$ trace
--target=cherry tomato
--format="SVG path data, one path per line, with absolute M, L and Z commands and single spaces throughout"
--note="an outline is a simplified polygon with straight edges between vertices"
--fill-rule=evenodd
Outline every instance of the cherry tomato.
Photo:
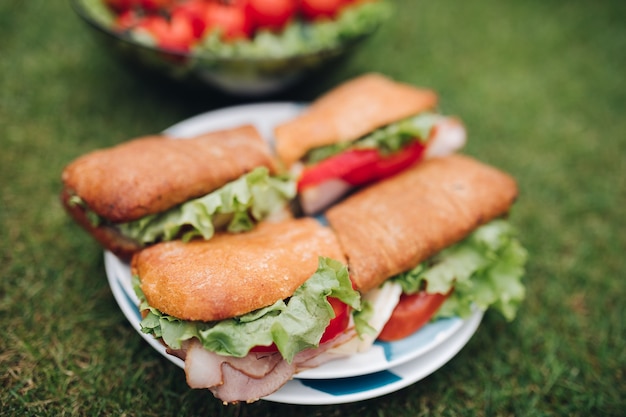
M 304 17 L 311 20 L 324 18 L 331 19 L 336 16 L 341 9 L 348 2 L 345 0 L 300 0 L 299 5 L 300 11 Z
M 393 341 L 401 339 L 408 336 L 416 331 L 428 322 L 446 299 L 449 294 L 429 294 L 423 291 L 410 295 L 403 294 L 400 299 L 390 318 L 377 338 L 383 341 Z
M 239 2 L 233 4 L 211 3 L 207 4 L 205 19 L 208 29 L 218 29 L 222 31 L 223 39 L 229 41 L 250 38 L 254 29 L 253 23 L 246 11 L 244 3 Z
M 334 311 L 334 318 L 331 319 L 320 340 L 320 344 L 332 340 L 346 329 L 350 320 L 350 307 L 339 300 L 335 298 L 329 297 L 327 299 Z M 250 350 L 253 352 L 257 352 L 262 353 L 279 351 L 274 343 L 268 346 L 256 346 Z
M 257 28 L 264 28 L 272 30 L 281 30 L 293 17 L 297 9 L 297 5 L 296 0 L 247 0 L 247 9 L 250 16 Z
M 405 169 L 422 158 L 425 147 L 420 141 L 415 141 L 403 149 L 391 155 L 382 155 L 377 149 L 355 149 L 346 151 L 326 159 L 313 166 L 304 169 L 298 183 L 299 190 L 316 185 L 331 179 L 342 179 L 355 187 L 389 177 Z
M 190 0 L 178 4 L 171 8 L 170 13 L 171 16 L 181 15 L 185 18 L 189 20 L 193 30 L 194 38 L 200 39 L 206 30 L 207 24 L 207 4 L 202 0 Z
M 144 18 L 137 26 L 137 30 L 144 30 L 154 37 L 158 46 L 164 49 L 180 52 L 187 52 L 192 44 L 195 40 L 193 33 L 193 29 L 190 22 L 182 16 L 174 16 L 168 21 L 165 17 L 158 15 L 151 15 Z

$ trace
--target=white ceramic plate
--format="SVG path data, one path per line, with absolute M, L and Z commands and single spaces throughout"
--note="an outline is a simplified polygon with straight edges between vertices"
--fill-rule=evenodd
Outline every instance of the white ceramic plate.
M 452 358 L 467 342 L 476 330 L 482 318 L 482 312 L 477 312 L 468 319 L 452 318 L 430 323 L 411 336 L 400 341 L 389 343 L 376 342 L 368 352 L 343 359 L 338 359 L 311 370 L 304 371 L 277 392 L 264 399 L 272 401 L 296 404 L 333 404 L 357 401 L 390 393 L 418 381 L 436 370 Z M 273 144 L 273 128 L 276 124 L 289 119 L 301 112 L 305 105 L 291 102 L 278 102 L 236 106 L 205 113 L 183 121 L 167 129 L 166 134 L 178 137 L 187 137 L 211 130 L 235 127 L 246 123 L 253 124 L 267 141 Z M 125 316 L 141 336 L 156 350 L 179 367 L 184 368 L 184 361 L 166 353 L 165 348 L 151 336 L 142 333 L 139 324 L 141 319 L 138 307 L 138 301 L 132 288 L 129 266 L 109 252 L 105 252 L 105 269 L 114 296 Z
M 264 138 L 273 144 L 273 130 L 276 125 L 292 118 L 302 111 L 307 105 L 303 103 L 287 102 L 266 102 L 268 103 L 247 104 L 220 109 L 200 114 L 180 122 L 166 129 L 165 133 L 178 137 L 188 137 L 212 130 L 232 128 L 247 124 L 253 124 Z

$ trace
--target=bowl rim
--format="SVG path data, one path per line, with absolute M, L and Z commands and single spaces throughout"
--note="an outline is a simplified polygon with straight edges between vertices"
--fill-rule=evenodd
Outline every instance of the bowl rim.
M 296 61 L 309 58 L 313 56 L 337 56 L 343 51 L 349 49 L 377 31 L 381 24 L 377 25 L 374 28 L 355 37 L 342 42 L 340 45 L 333 47 L 328 47 L 305 53 L 300 53 L 288 56 L 278 57 L 259 57 L 255 58 L 247 57 L 239 57 L 235 56 L 229 57 L 208 54 L 202 54 L 191 52 L 184 52 L 162 48 L 155 46 L 139 42 L 127 36 L 125 36 L 103 25 L 92 16 L 84 5 L 84 0 L 69 0 L 72 8 L 77 15 L 85 22 L 97 30 L 118 40 L 133 46 L 145 49 L 158 54 L 167 54 L 172 56 L 189 60 L 202 60 L 229 63 L 260 63 L 260 64 L 277 62 L 281 61 L 288 62 Z

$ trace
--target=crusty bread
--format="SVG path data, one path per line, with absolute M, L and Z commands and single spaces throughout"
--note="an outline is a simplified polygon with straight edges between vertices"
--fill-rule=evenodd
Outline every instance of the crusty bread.
M 133 254 L 141 249 L 142 245 L 138 242 L 125 236 L 115 227 L 107 224 L 97 225 L 92 224 L 84 207 L 70 202 L 71 196 L 65 189 L 61 194 L 61 202 L 68 214 L 102 246 L 124 260 L 130 260 Z
M 408 84 L 396 82 L 377 73 L 369 73 L 346 82 L 322 96 L 300 115 L 291 120 L 277 126 L 274 131 L 276 152 L 287 168 L 300 159 L 310 150 L 317 147 L 343 142 L 353 141 L 377 128 L 435 107 L 438 99 L 432 90 L 420 89 Z
M 114 147 L 95 151 L 78 158 L 67 166 L 62 173 L 62 179 L 67 193 L 79 195 L 92 211 L 111 222 L 115 223 L 132 221 L 150 214 L 161 212 L 185 201 L 207 194 L 259 166 L 266 166 L 273 171 L 275 164 L 269 146 L 252 125 L 246 125 L 238 128 L 216 131 L 185 140 L 175 140 L 166 136 L 148 136 L 128 141 Z
M 516 181 L 506 173 L 466 156 L 454 155 L 426 161 L 394 177 L 376 184 L 355 194 L 328 210 L 326 214 L 329 224 L 336 234 L 347 256 L 351 278 L 359 290 L 367 291 L 376 287 L 392 276 L 416 266 L 442 249 L 461 240 L 477 227 L 507 212 L 517 196 Z
M 345 262 L 345 258 L 332 231 L 311 218 L 301 218 L 274 223 L 262 222 L 252 231 L 239 234 L 217 234 L 209 241 L 194 241 L 187 243 L 176 241 L 160 243 L 143 250 L 134 256 L 131 264 L 132 273 L 140 278 L 142 291 L 150 305 L 165 313 L 184 320 L 214 321 L 241 315 L 288 297 L 317 270 L 319 255 Z

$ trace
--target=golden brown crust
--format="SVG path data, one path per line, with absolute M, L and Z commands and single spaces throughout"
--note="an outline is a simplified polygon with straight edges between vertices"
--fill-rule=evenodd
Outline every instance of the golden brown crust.
M 305 112 L 293 119 L 276 127 L 275 132 L 276 152 L 287 168 L 300 159 L 310 150 L 317 147 L 354 140 L 378 128 L 390 123 L 413 115 L 436 106 L 438 96 L 432 91 L 397 82 L 376 73 L 370 73 L 346 82 L 317 99 Z
M 78 205 L 70 203 L 71 195 L 64 189 L 61 194 L 61 202 L 64 207 L 70 216 L 98 242 L 106 249 L 112 252 L 119 257 L 125 260 L 130 260 L 133 254 L 142 248 L 141 244 L 123 235 L 114 227 L 106 225 L 94 226 L 90 221 L 84 208 Z
M 187 243 L 176 241 L 161 243 L 150 247 L 133 256 L 132 273 L 140 277 L 142 289 L 150 305 L 167 314 L 186 320 L 214 321 L 236 316 L 273 304 L 278 300 L 291 296 L 297 287 L 315 273 L 320 255 L 346 262 L 333 231 L 310 218 L 287 220 L 279 223 L 262 222 L 252 231 L 240 234 L 218 234 L 208 241 L 195 241 Z
M 78 158 L 66 167 L 62 175 L 64 185 L 67 190 L 79 196 L 96 213 L 114 223 L 135 220 L 149 214 L 158 213 L 190 199 L 204 195 L 237 178 L 258 166 L 265 166 L 274 170 L 274 164 L 269 147 L 254 127 L 248 125 L 232 129 L 212 132 L 184 140 L 175 140 L 162 135 L 138 138 L 107 149 L 98 150 Z
M 424 162 L 392 178 L 369 187 L 331 208 L 326 214 L 329 223 L 335 232 L 347 256 L 351 277 L 360 291 L 367 291 L 376 287 L 390 277 L 415 266 L 444 248 L 461 240 L 477 227 L 507 212 L 517 196 L 517 188 L 515 180 L 507 174 L 466 156 L 454 155 Z

